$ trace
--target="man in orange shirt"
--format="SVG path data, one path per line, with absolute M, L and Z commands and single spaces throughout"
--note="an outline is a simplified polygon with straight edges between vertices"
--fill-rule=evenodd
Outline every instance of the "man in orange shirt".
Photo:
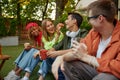
M 120 78 L 120 22 L 118 22 L 115 18 L 116 12 L 116 7 L 114 3 L 112 1 L 108 0 L 99 0 L 92 3 L 88 6 L 88 20 L 89 22 L 92 26 L 92 28 L 86 37 L 82 40 L 81 39 L 81 43 L 74 41 L 72 51 L 69 52 L 64 55 L 57 57 L 55 61 L 52 66 L 52 71 L 56 79 L 57 80 L 58 80 L 58 67 L 61 67 L 65 75 L 66 80 L 119 80 Z

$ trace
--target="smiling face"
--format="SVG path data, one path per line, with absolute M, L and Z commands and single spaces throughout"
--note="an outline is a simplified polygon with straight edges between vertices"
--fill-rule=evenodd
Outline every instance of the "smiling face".
M 48 37 L 53 36 L 54 36 L 55 30 L 54 24 L 53 23 L 51 19 L 45 19 L 43 20 L 41 26 L 42 24 L 42 31 L 43 35 L 47 41 L 49 41 Z
M 46 22 L 46 27 L 45 25 L 47 33 L 50 34 L 54 34 L 55 30 L 55 28 L 53 22 L 49 21 Z
M 73 27 L 76 23 L 76 20 L 71 17 L 73 16 L 69 15 L 65 22 L 66 26 L 66 28 L 70 31 L 72 31 Z
M 115 10 L 117 10 L 115 5 L 114 2 L 113 2 L 110 0 L 99 0 L 95 1 L 88 5 L 88 10 L 87 8 L 88 14 L 89 23 L 92 25 L 93 29 L 100 32 L 100 31 L 104 30 L 104 29 L 106 26 L 105 24 L 109 23 L 112 24 L 113 24 L 113 23 L 115 19 L 114 17 L 115 17 L 117 11 Z M 104 28 L 102 27 L 104 26 Z
M 37 27 L 31 27 L 30 32 L 31 36 L 34 36 L 35 37 L 39 35 L 39 28 Z
M 89 18 L 89 22 L 92 26 L 92 27 L 94 30 L 99 32 L 102 28 L 103 24 L 102 26 L 103 22 L 104 18 L 105 19 L 103 15 L 92 15 L 92 11 L 89 11 L 88 18 Z

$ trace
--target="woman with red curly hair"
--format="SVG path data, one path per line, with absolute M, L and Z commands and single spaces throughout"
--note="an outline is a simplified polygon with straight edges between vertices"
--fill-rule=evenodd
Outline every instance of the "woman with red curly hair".
M 8 73 L 8 74 L 5 78 L 4 76 L 4 80 L 16 80 L 20 79 L 20 74 L 22 70 L 29 71 L 27 72 L 32 72 L 32 71 L 36 65 L 37 65 L 40 60 L 40 58 L 38 57 L 34 59 L 33 57 L 34 53 L 38 52 L 39 50 L 38 51 L 38 47 L 39 49 L 42 48 L 42 38 L 41 40 L 42 36 L 42 31 L 40 27 L 37 23 L 33 22 L 29 23 L 28 23 L 26 27 L 26 29 L 28 32 L 28 36 L 33 43 L 32 42 L 32 46 L 30 43 L 24 43 L 24 49 L 20 55 L 19 55 L 15 61 L 15 65 L 16 65 L 14 69 Z M 35 63 L 33 64 L 31 66 L 31 63 Z

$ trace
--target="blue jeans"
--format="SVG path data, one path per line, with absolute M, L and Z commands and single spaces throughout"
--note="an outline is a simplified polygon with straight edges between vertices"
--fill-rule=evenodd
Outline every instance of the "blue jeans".
M 38 52 L 38 50 L 34 48 L 30 49 L 29 51 L 23 50 L 22 52 L 15 61 L 15 64 L 22 69 L 26 71 L 31 73 L 40 60 L 39 56 L 36 58 L 33 57 L 34 53 Z
M 55 59 L 56 58 L 46 58 L 48 59 L 44 60 L 43 61 L 38 72 L 40 74 L 44 77 L 45 77 L 48 72 L 51 72 L 51 67 Z M 65 80 L 65 78 L 63 74 L 60 69 L 58 70 L 59 80 Z

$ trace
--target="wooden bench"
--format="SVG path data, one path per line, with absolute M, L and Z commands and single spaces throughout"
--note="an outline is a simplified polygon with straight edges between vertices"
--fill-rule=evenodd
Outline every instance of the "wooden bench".
M 8 55 L 3 55 L 2 52 L 2 48 L 0 44 L 0 63 L 1 61 L 0 66 L 0 72 L 6 60 L 7 60 L 11 57 Z

